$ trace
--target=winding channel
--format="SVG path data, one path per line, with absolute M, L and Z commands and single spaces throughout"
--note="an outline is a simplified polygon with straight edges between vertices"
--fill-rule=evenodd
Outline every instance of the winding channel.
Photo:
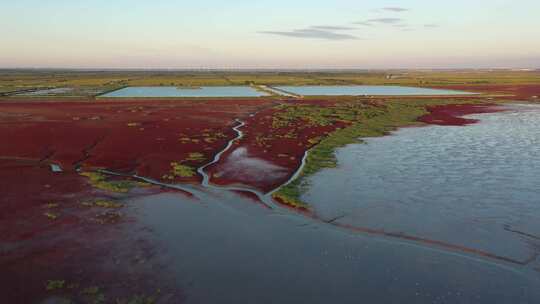
M 210 176 L 206 173 L 205 169 L 219 162 L 224 153 L 231 149 L 234 143 L 244 137 L 244 132 L 239 129 L 245 126 L 245 122 L 235 118 L 237 125 L 232 128 L 236 133 L 236 137 L 228 141 L 227 145 L 219 152 L 214 157 L 212 161 L 198 168 L 197 171 L 202 177 L 201 187 L 209 189 L 246 192 L 254 194 L 261 202 L 269 208 L 275 211 L 282 211 L 291 214 L 291 212 L 282 207 L 273 200 L 272 195 L 283 187 L 289 184 L 299 177 L 305 165 L 309 150 L 305 152 L 300 165 L 292 176 L 284 183 L 275 189 L 267 193 L 264 193 L 253 188 L 237 186 L 221 186 L 215 185 L 210 182 Z M 188 193 L 198 198 L 204 196 L 204 192 L 194 187 L 186 185 L 165 183 L 135 174 L 126 174 L 103 169 L 97 171 L 108 175 L 128 177 L 151 184 Z
M 264 193 L 253 188 L 237 186 L 219 186 L 215 185 L 210 182 L 210 176 L 205 171 L 205 169 L 214 164 L 218 163 L 221 159 L 222 155 L 229 150 L 235 142 L 243 138 L 244 134 L 240 129 L 245 126 L 245 122 L 241 121 L 240 119 L 236 119 L 237 125 L 233 129 L 237 134 L 237 136 L 229 141 L 226 147 L 221 151 L 215 155 L 213 161 L 197 169 L 197 172 L 203 177 L 202 186 L 206 188 L 210 188 L 220 190 L 239 191 L 248 192 L 256 195 L 263 204 L 272 209 L 277 210 L 286 210 L 276 203 L 272 197 L 272 195 L 295 180 L 299 177 L 305 165 L 309 150 L 305 152 L 300 165 L 291 177 L 284 183 L 273 190 L 266 193 Z
M 264 194 L 258 190 L 246 187 L 234 186 L 219 186 L 215 185 L 210 182 L 210 177 L 205 171 L 205 169 L 212 165 L 217 163 L 220 161 L 223 154 L 230 150 L 234 143 L 244 137 L 244 133 L 240 130 L 246 123 L 236 118 L 237 125 L 232 129 L 236 132 L 237 136 L 229 141 L 225 148 L 215 155 L 214 159 L 210 162 L 203 166 L 198 168 L 197 171 L 203 178 L 201 185 L 205 188 L 220 190 L 237 191 L 249 192 L 257 196 L 259 200 L 269 208 L 272 209 L 277 209 L 279 208 L 275 202 L 269 197 Z
M 506 263 L 521 266 L 526 266 L 535 261 L 539 257 L 539 252 L 537 252 L 525 260 L 518 260 L 498 255 L 488 252 L 472 248 L 457 245 L 437 240 L 427 239 L 410 235 L 382 230 L 337 223 L 341 216 L 331 220 L 326 220 L 321 218 L 316 215 L 311 216 L 305 217 L 317 224 L 324 224 L 353 233 L 358 233 L 388 238 L 406 244 L 417 246 L 421 246 L 431 250 L 438 250 L 454 254 L 466 258 L 484 262 L 491 262 L 501 267 L 505 267 L 500 263 Z M 212 161 L 198 168 L 197 171 L 202 177 L 201 187 L 206 189 L 247 192 L 256 195 L 260 201 L 270 209 L 283 215 L 293 215 L 297 216 L 300 215 L 278 204 L 272 197 L 272 195 L 301 176 L 302 171 L 305 167 L 308 155 L 311 150 L 307 150 L 302 158 L 301 163 L 292 176 L 284 183 L 275 189 L 265 193 L 249 187 L 233 186 L 220 186 L 212 184 L 210 180 L 210 176 L 206 173 L 205 169 L 214 164 L 218 163 L 221 159 L 224 153 L 231 149 L 235 142 L 236 142 L 244 137 L 244 132 L 239 130 L 247 124 L 239 119 L 235 119 L 237 125 L 232 128 L 236 133 L 236 137 L 228 141 L 227 145 L 219 152 L 217 153 Z M 111 175 L 129 177 L 145 182 L 156 185 L 185 192 L 197 198 L 204 197 L 207 193 L 195 187 L 184 185 L 163 183 L 156 180 L 140 176 L 136 174 L 132 175 L 119 173 L 107 170 L 98 170 L 98 172 Z

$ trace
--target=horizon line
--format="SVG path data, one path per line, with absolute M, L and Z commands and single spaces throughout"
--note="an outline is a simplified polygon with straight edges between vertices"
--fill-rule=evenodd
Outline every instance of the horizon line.
M 265 67 L 249 68 L 244 67 L 238 68 L 214 67 L 209 68 L 201 67 L 172 68 L 152 67 L 145 68 L 141 67 L 113 68 L 115 67 L 97 67 L 93 68 L 87 67 L 0 67 L 0 71 L 19 70 L 47 70 L 70 71 L 161 71 L 159 72 L 168 71 L 172 72 L 177 71 L 398 71 L 405 70 L 409 71 L 436 70 L 452 71 L 467 70 L 504 70 L 527 71 L 540 71 L 540 67 L 528 67 L 519 66 L 515 67 L 420 67 L 410 68 L 406 67 L 386 68 L 369 68 L 347 67 L 327 67 L 313 68 L 309 67 L 303 68 L 296 67 L 286 68 Z

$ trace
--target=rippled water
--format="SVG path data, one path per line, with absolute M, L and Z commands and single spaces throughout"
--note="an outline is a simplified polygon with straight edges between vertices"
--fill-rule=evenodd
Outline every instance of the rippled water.
M 162 87 L 128 87 L 102 95 L 102 97 L 180 97 L 257 97 L 268 96 L 268 93 L 260 92 L 248 86 L 222 86 L 193 88 L 179 88 L 171 86 L 164 86 Z
M 407 234 L 483 250 L 514 259 L 525 260 L 534 255 L 540 247 L 540 106 L 530 105 L 510 106 L 508 112 L 473 115 L 469 116 L 480 119 L 480 123 L 466 127 L 444 126 L 430 126 L 419 128 L 404 128 L 387 137 L 367 139 L 365 144 L 350 145 L 337 151 L 338 168 L 321 171 L 310 179 L 310 189 L 302 198 L 313 205 L 317 213 L 327 218 L 343 216 L 338 222 Z
M 475 93 L 452 90 L 444 90 L 414 87 L 392 86 L 377 86 L 360 85 L 356 86 L 280 86 L 275 88 L 295 94 L 310 96 L 308 95 L 316 96 L 333 95 L 337 96 L 344 95 L 387 95 L 391 96 L 424 95 L 470 95 Z

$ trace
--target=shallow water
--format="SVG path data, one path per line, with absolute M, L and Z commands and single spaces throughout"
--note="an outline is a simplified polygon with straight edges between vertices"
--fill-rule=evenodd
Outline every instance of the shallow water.
M 440 303 L 537 303 L 540 299 L 540 281 L 537 273 L 483 260 L 473 256 L 463 255 L 392 239 L 372 237 L 352 233 L 296 215 L 279 214 L 264 208 L 254 201 L 231 192 L 213 191 L 199 201 L 173 194 L 162 194 L 132 200 L 131 205 L 136 206 L 140 221 L 151 229 L 156 238 L 157 250 L 168 263 L 167 271 L 172 272 L 186 297 L 186 303 Z
M 132 98 L 141 97 L 257 97 L 268 96 L 268 93 L 260 92 L 248 86 L 218 86 L 212 87 L 188 88 L 179 88 L 171 86 L 164 86 L 162 87 L 128 87 L 104 94 L 100 97 L 134 97 Z
M 50 164 L 51 171 L 55 173 L 63 172 L 62 167 L 60 165 L 56 164 Z
M 339 166 L 335 169 L 324 170 L 310 178 L 310 189 L 302 198 L 312 205 L 318 214 L 325 218 L 343 217 L 337 222 L 358 226 L 411 235 L 487 251 L 491 253 L 522 261 L 534 256 L 540 247 L 540 106 L 512 106 L 509 112 L 473 115 L 469 117 L 480 119 L 480 123 L 466 127 L 444 126 L 432 126 L 402 129 L 387 137 L 367 139 L 365 144 L 353 144 L 337 151 Z
M 277 88 L 297 95 L 314 96 L 335 95 L 333 96 L 348 95 L 377 95 L 400 96 L 433 95 L 470 95 L 475 93 L 451 90 L 444 90 L 423 88 L 396 86 L 375 86 L 360 85 L 356 86 L 278 86 Z

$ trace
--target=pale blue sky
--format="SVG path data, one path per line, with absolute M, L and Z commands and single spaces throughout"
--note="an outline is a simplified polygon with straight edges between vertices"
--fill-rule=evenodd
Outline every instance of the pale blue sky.
M 210 0 L 188 1 L 157 0 L 153 1 L 114 0 L 75 1 L 71 0 L 0 0 L 0 28 L 2 39 L 0 47 L 0 67 L 159 68 L 429 68 L 496 67 L 540 67 L 540 0 L 517 0 L 386 1 L 335 0 L 331 1 L 299 0 L 275 0 L 271 1 L 235 0 L 222 1 Z

